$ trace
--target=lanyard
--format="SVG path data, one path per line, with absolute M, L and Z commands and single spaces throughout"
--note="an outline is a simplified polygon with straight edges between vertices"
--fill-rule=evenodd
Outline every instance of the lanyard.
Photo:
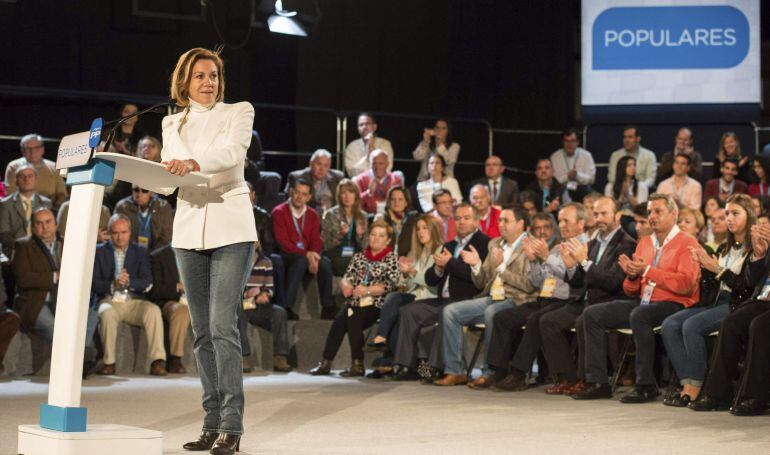
M 675 225 L 665 239 L 662 245 L 659 245 L 657 237 L 654 233 L 652 236 L 653 246 L 655 250 L 655 256 L 653 264 L 653 267 L 657 267 L 661 257 L 663 250 L 668 243 L 680 232 L 679 228 Z
M 547 199 L 550 193 L 550 188 L 544 188 L 542 191 L 543 196 L 542 197 L 542 201 L 541 206 L 544 210 L 547 205 Z
M 301 223 L 301 228 L 298 224 L 296 217 L 291 212 L 291 217 L 296 231 L 298 235 L 298 240 L 301 241 L 303 237 L 303 233 L 305 224 L 305 220 L 307 212 L 307 211 L 304 212 L 302 216 Z
M 743 252 L 744 248 L 743 246 L 739 249 L 730 248 L 725 258 L 725 269 L 730 269 L 730 266 L 734 259 L 735 259 L 741 256 Z
M 355 217 L 352 217 L 346 238 L 348 244 L 350 244 L 352 240 L 356 222 Z
M 368 261 L 364 263 L 365 269 L 364 277 L 363 278 L 362 282 L 364 286 L 368 286 L 370 284 L 369 283 L 370 264 Z
M 394 237 L 397 243 L 400 236 L 400 235 L 402 231 L 404 223 L 404 220 L 402 219 L 400 224 L 398 228 L 397 227 L 398 223 L 394 222 L 391 223 L 394 233 Z
M 152 217 L 152 214 L 150 208 L 148 207 L 146 215 L 142 215 L 140 211 L 138 214 L 140 223 L 140 233 L 144 233 L 148 232 Z
M 448 232 L 448 220 L 444 220 L 443 225 L 443 236 L 445 241 L 446 241 Z
M 380 183 L 380 182 L 376 177 L 372 171 L 372 178 L 375 182 L 375 197 L 379 199 L 384 199 L 386 196 L 390 181 L 390 176 L 386 175 L 384 179 L 384 183 Z
M 460 254 L 461 251 L 466 247 L 473 235 L 474 234 L 470 234 L 465 241 L 464 240 L 461 244 L 459 241 L 455 248 L 454 254 L 454 258 L 458 258 Z

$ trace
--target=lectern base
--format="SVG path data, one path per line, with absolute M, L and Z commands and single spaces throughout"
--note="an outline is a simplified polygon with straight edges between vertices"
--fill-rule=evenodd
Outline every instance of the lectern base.
M 18 454 L 25 455 L 101 455 L 105 454 L 114 455 L 162 455 L 163 437 L 162 432 L 121 425 L 104 424 L 102 425 L 88 425 L 86 432 L 62 432 L 46 429 L 36 425 L 20 425 L 18 436 Z

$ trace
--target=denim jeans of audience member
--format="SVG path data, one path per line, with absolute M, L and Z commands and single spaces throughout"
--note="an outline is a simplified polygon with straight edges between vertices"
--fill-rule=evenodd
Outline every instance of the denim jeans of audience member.
M 499 301 L 494 301 L 489 297 L 482 297 L 474 299 L 452 303 L 443 308 L 442 316 L 443 320 L 443 356 L 446 374 L 462 374 L 465 368 L 462 358 L 464 343 L 463 327 L 482 323 L 486 326 L 484 334 L 484 345 L 488 347 L 492 334 L 493 320 L 495 313 L 508 308 L 513 308 L 516 304 L 510 299 Z
M 250 344 L 247 334 L 247 328 L 249 323 L 255 325 L 271 332 L 273 341 L 273 355 L 289 356 L 289 346 L 287 322 L 288 319 L 287 312 L 284 308 L 274 304 L 268 303 L 266 304 L 258 304 L 255 309 L 245 310 L 241 309 L 239 313 L 239 328 L 243 357 L 250 357 L 252 353 Z
M 296 312 L 296 302 L 299 289 L 303 284 L 309 266 L 307 257 L 295 254 L 282 254 L 286 272 L 285 277 L 286 281 L 285 308 L 289 309 Z M 319 262 L 318 271 L 316 276 L 320 298 L 321 307 L 334 307 L 335 303 L 332 294 L 332 282 L 333 278 L 331 265 L 331 261 L 326 257 L 322 256 Z
M 386 338 L 391 352 L 395 352 L 398 329 L 398 324 L 401 306 L 411 303 L 415 300 L 415 295 L 408 293 L 394 292 L 387 295 L 380 312 L 380 319 L 377 330 L 377 335 Z
M 663 321 L 661 333 L 667 352 L 682 385 L 688 384 L 698 387 L 702 386 L 705 377 L 707 366 L 707 353 L 706 338 L 713 332 L 719 329 L 722 321 L 729 313 L 729 304 L 731 297 L 729 292 L 723 291 L 720 295 L 716 305 L 711 307 L 694 307 L 682 310 L 670 316 Z
M 54 315 L 48 304 L 44 304 L 34 324 L 34 333 L 50 343 L 54 342 L 53 341 L 54 326 L 55 320 Z M 90 307 L 87 314 L 86 337 L 86 346 L 92 346 L 94 334 L 98 325 L 99 317 L 95 308 Z
M 240 435 L 243 431 L 243 409 L 244 401 L 242 375 L 242 359 L 238 320 L 239 310 L 242 305 L 242 293 L 250 272 L 254 247 L 252 242 L 243 242 L 208 250 L 190 250 L 174 248 L 182 281 L 187 294 L 194 337 L 194 351 L 203 389 L 202 405 L 205 413 L 203 425 L 203 431 Z
M 273 289 L 275 294 L 273 299 L 274 303 L 286 309 L 286 292 L 285 269 L 283 259 L 280 254 L 274 254 L 269 255 L 273 268 Z

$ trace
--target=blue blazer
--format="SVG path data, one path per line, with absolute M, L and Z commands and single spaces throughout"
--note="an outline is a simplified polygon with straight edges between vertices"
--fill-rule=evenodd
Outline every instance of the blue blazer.
M 146 292 L 153 282 L 149 255 L 147 249 L 132 241 L 127 248 L 124 266 L 130 276 L 129 283 L 129 291 L 135 294 L 144 296 Z M 96 250 L 92 286 L 92 292 L 97 299 L 111 294 L 111 286 L 115 277 L 115 265 L 114 248 L 110 240 L 97 246 Z

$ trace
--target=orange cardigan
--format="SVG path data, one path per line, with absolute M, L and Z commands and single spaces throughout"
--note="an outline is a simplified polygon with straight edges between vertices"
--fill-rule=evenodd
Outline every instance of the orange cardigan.
M 630 296 L 640 296 L 641 292 L 649 281 L 656 283 L 650 302 L 663 301 L 670 301 L 680 303 L 686 307 L 690 307 L 698 303 L 700 296 L 699 282 L 700 278 L 700 266 L 692 258 L 688 247 L 701 248 L 695 238 L 683 232 L 679 232 L 664 248 L 657 267 L 653 266 L 655 252 L 651 236 L 646 236 L 639 241 L 635 253 L 637 257 L 641 257 L 644 263 L 650 265 L 646 274 L 633 280 L 626 278 L 623 285 L 625 293 Z

